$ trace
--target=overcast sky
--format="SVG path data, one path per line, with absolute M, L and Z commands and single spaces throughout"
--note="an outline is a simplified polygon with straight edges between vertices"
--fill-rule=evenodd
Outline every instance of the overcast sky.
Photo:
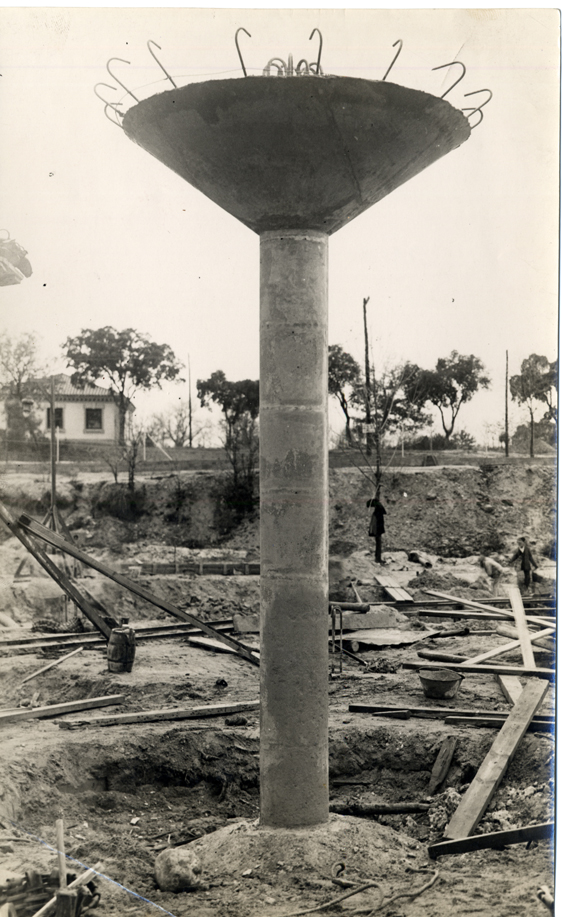
M 92 89 L 98 80 L 115 85 L 104 66 L 113 55 L 132 63 L 114 65 L 116 75 L 141 98 L 170 87 L 146 47 L 149 38 L 161 45 L 161 60 L 179 85 L 202 79 L 243 77 L 234 43 L 234 30 L 243 25 L 253 37 L 240 36 L 248 74 L 258 74 L 272 56 L 316 59 L 317 43 L 307 39 L 316 26 L 323 34 L 322 68 L 327 73 L 381 80 L 394 54 L 393 42 L 405 42 L 389 80 L 441 96 L 461 68 L 431 72 L 432 68 L 459 59 L 467 66 L 466 77 L 446 98 L 458 109 L 473 102 L 463 94 L 487 87 L 495 94 L 468 141 L 384 199 L 330 239 L 330 339 L 363 360 L 362 300 L 369 295 L 369 322 L 375 362 L 380 369 L 407 358 L 429 368 L 453 349 L 482 358 L 494 385 L 462 410 L 457 424 L 482 437 L 484 424 L 503 420 L 505 355 L 509 350 L 510 374 L 518 372 L 522 359 L 534 352 L 555 358 L 557 349 L 558 283 L 558 12 L 554 10 L 277 10 L 0 8 L 0 109 L 3 115 L 0 148 L 1 225 L 27 249 L 34 275 L 17 286 L 0 288 L 0 328 L 15 336 L 32 329 L 40 336 L 45 356 L 60 359 L 60 343 L 84 328 L 133 327 L 171 345 L 181 361 L 190 358 L 193 382 L 220 368 L 232 379 L 258 377 L 259 237 L 132 143 L 107 118 Z M 163 406 L 163 396 L 136 400 L 141 413 Z M 129 105 L 132 101 L 119 87 L 106 98 Z M 167 388 L 166 399 L 186 397 L 186 387 Z

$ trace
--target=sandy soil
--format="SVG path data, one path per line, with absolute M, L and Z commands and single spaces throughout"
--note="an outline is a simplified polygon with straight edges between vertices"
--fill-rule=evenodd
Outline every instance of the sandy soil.
M 339 847 L 326 843 L 312 861 L 293 843 L 279 841 L 279 846 L 234 844 L 228 865 L 198 839 L 230 825 L 234 839 L 259 813 L 258 711 L 246 711 L 244 725 L 228 726 L 224 718 L 114 726 L 68 726 L 101 714 L 258 700 L 259 670 L 241 658 L 194 647 L 183 637 L 139 643 L 132 673 L 109 674 L 104 648 L 91 648 L 21 686 L 24 677 L 70 650 L 36 650 L 17 654 L 1 645 L 0 683 L 5 711 L 123 692 L 127 700 L 121 707 L 4 724 L 0 758 L 0 882 L 32 867 L 47 875 L 55 866 L 55 820 L 64 816 L 68 856 L 87 865 L 102 862 L 98 914 L 171 914 L 175 917 L 281 917 L 321 905 L 346 893 L 333 879 L 333 863 L 344 861 L 350 881 L 378 883 L 388 905 L 381 912 L 406 917 L 484 914 L 505 917 L 548 913 L 535 894 L 540 885 L 552 886 L 552 846 L 545 841 L 428 860 L 427 845 L 438 838 L 497 735 L 496 730 L 449 726 L 436 719 L 396 720 L 348 711 L 351 703 L 460 707 L 506 711 L 510 708 L 492 675 L 466 675 L 456 699 L 438 702 L 425 698 L 417 673 L 400 667 L 424 648 L 471 656 L 505 642 L 490 622 L 468 620 L 468 634 L 439 638 L 429 634 L 458 625 L 458 620 L 423 617 L 417 607 L 400 627 L 416 640 L 404 646 L 361 647 L 358 655 L 368 666 L 346 657 L 341 674 L 336 659 L 330 679 L 330 798 L 333 803 L 427 802 L 430 808 L 418 813 L 383 815 L 362 822 L 353 842 L 346 836 Z M 491 586 L 475 561 L 485 538 L 504 558 L 522 529 L 537 543 L 544 598 L 550 596 L 556 568 L 546 555 L 552 527 L 553 473 L 547 469 L 531 466 L 484 472 L 474 468 L 396 474 L 387 487 L 388 526 L 384 569 L 421 601 L 427 588 L 475 598 L 491 597 Z M 165 493 L 159 481 L 161 506 L 135 525 L 98 516 L 74 531 L 82 544 L 117 568 L 126 569 L 133 560 L 167 559 L 180 550 L 184 556 L 257 556 L 257 521 L 249 521 L 227 541 L 209 535 L 209 500 L 165 538 Z M 340 470 L 331 479 L 331 589 L 334 598 L 355 600 L 351 580 L 364 601 L 379 602 L 386 598 L 372 577 L 377 571 L 366 535 L 368 484 L 356 473 Z M 549 733 L 527 733 L 477 830 L 483 833 L 547 821 L 552 817 L 554 743 Z M 259 606 L 259 576 L 158 576 L 141 578 L 144 585 L 207 620 L 223 620 L 235 613 L 256 613 Z M 19 630 L 0 632 L 0 643 L 10 634 L 30 634 L 32 623 L 48 615 L 61 617 L 60 594 L 35 567 L 29 580 L 13 581 L 23 550 L 10 538 L 0 548 L 2 610 L 16 620 Z M 175 894 L 159 891 L 154 880 L 154 859 L 164 848 L 188 843 L 201 856 L 202 884 L 199 890 Z M 83 582 L 115 615 L 128 614 L 139 626 L 171 619 L 96 574 Z M 443 740 L 452 734 L 458 741 L 447 779 L 436 795 L 427 797 L 431 771 Z M 92 513 L 83 491 L 66 481 L 67 516 Z M 32 491 L 37 482 L 21 480 L 3 490 L 14 506 L 41 496 Z M 379 893 L 375 889 L 344 901 L 331 912 L 377 907 Z M 388 899 L 425 886 L 437 868 L 435 884 L 415 898 Z M 412 549 L 429 553 L 431 569 L 407 558 Z M 186 528 L 185 541 L 207 540 L 206 548 L 179 544 L 177 528 Z M 551 666 L 551 654 L 541 650 L 536 664 Z M 540 712 L 553 710 L 550 691 Z M 501 658 L 518 665 L 521 656 L 515 653 Z M 505 582 L 517 581 L 513 569 Z

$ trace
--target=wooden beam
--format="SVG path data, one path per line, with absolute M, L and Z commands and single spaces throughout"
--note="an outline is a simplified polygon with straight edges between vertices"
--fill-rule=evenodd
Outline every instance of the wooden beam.
M 556 646 L 556 640 L 552 637 L 539 638 L 539 632 L 533 631 L 529 631 L 531 642 L 538 647 L 554 653 Z M 496 632 L 498 635 L 514 639 L 518 639 L 518 633 L 516 627 L 507 624 L 501 625 L 501 624 L 496 627 Z M 556 624 L 554 623 L 551 628 L 554 634 L 556 628 Z
M 468 672 L 474 674 L 502 674 L 524 676 L 535 676 L 542 679 L 553 679 L 556 674 L 555 670 L 541 667 L 532 668 L 528 668 L 511 665 L 498 665 L 484 664 L 470 665 L 466 663 L 440 663 L 439 666 L 432 666 L 422 662 L 404 662 L 401 666 L 405 669 L 435 668 L 450 669 L 455 671 Z
M 518 588 L 514 586 L 506 586 L 506 591 L 510 600 L 518 633 L 524 665 L 528 668 L 535 668 L 536 666 L 533 650 L 527 626 L 527 622 L 524 608 L 520 593 Z
M 132 580 L 112 570 L 104 564 L 96 560 L 78 549 L 75 545 L 23 514 L 18 522 L 29 532 L 62 551 L 69 554 L 86 565 L 96 570 L 134 594 L 155 606 L 178 618 L 196 626 L 207 634 L 230 647 L 253 664 L 259 667 L 259 658 L 242 643 L 232 637 L 218 631 L 208 624 L 182 610 L 140 586 Z
M 70 653 L 50 663 L 26 677 L 20 684 L 20 687 L 30 680 L 58 665 L 75 655 L 83 651 L 84 647 L 82 646 Z
M 214 705 L 186 708 L 172 708 L 111 715 L 62 723 L 58 724 L 64 728 L 72 728 L 86 726 L 105 726 L 201 718 L 227 715 L 242 712 L 251 711 L 259 709 L 259 701 Z
M 126 699 L 125 695 L 121 694 L 116 694 L 57 704 L 48 706 L 5 712 L 0 712 L 0 726 L 15 721 L 36 718 L 43 718 L 111 705 L 116 705 L 124 703 Z
M 498 674 L 496 678 L 502 692 L 510 704 L 515 704 L 523 689 L 523 687 L 519 678 L 515 676 L 502 675 Z
M 485 758 L 469 788 L 463 796 L 444 833 L 444 839 L 448 840 L 468 837 L 472 834 L 487 808 L 489 803 L 527 731 L 529 725 L 550 687 L 542 681 L 532 681 L 526 684 L 520 697 L 512 709 L 506 721 Z
M 449 716 L 445 718 L 445 725 L 467 726 L 485 728 L 498 728 L 504 725 L 506 718 L 505 716 L 470 717 L 454 716 Z M 533 732 L 553 732 L 555 724 L 554 719 L 533 718 L 528 727 L 528 731 Z
M 518 639 L 493 649 L 474 657 L 465 660 L 462 665 L 474 665 L 482 662 L 488 659 L 514 651 L 522 647 L 521 641 Z M 555 628 L 546 628 L 533 635 L 533 640 L 549 636 L 555 632 Z M 533 667 L 536 668 L 535 660 L 533 655 Z M 524 664 L 527 664 L 524 657 Z M 531 645 L 529 640 L 529 647 Z M 527 636 L 529 637 L 528 631 Z M 531 653 L 532 656 L 532 648 Z
M 83 596 L 69 578 L 34 541 L 14 518 L 5 506 L 0 501 L 0 518 L 45 570 L 99 631 L 108 639 L 111 633 L 111 628 Z M 61 537 L 51 533 L 56 538 Z
M 471 608 L 479 609 L 485 612 L 492 613 L 500 617 L 507 618 L 514 618 L 514 614 L 507 609 L 502 609 L 495 606 L 485 605 L 475 601 L 446 594 L 439 592 L 428 590 L 424 590 L 427 594 L 439 597 L 460 604 L 465 605 Z M 549 621 L 537 616 L 531 615 L 526 615 L 528 621 L 538 623 L 548 627 Z
M 461 839 L 443 841 L 430 845 L 428 849 L 429 856 L 434 859 L 440 856 L 474 851 L 483 849 L 503 847 L 510 844 L 541 840 L 551 840 L 554 835 L 554 822 L 547 822 L 535 825 L 461 838 Z

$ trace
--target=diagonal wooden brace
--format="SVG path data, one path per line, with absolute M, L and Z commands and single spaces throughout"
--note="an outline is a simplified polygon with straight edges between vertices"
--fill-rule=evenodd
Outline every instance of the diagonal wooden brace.
M 72 556 L 86 565 L 96 570 L 134 594 L 155 606 L 178 618 L 194 625 L 212 637 L 230 647 L 253 664 L 259 667 L 259 657 L 241 642 L 214 628 L 210 625 L 171 604 L 164 599 L 145 589 L 127 577 L 112 570 L 104 564 L 81 551 L 77 547 L 49 529 L 24 514 L 19 519 L 17 524 L 28 532 L 40 538 L 47 543 Z
M 19 522 L 14 519 L 8 509 L 0 501 L 0 518 L 43 568 L 99 631 L 108 639 L 111 633 L 111 628 L 76 587 L 66 573 L 62 571 L 46 553 L 40 548 L 23 528 Z

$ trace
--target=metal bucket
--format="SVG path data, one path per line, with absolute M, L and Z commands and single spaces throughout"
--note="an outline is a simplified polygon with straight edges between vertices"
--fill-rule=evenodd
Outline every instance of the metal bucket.
M 431 698 L 451 698 L 456 695 L 464 676 L 454 670 L 425 668 L 419 670 L 418 673 L 425 696 Z

